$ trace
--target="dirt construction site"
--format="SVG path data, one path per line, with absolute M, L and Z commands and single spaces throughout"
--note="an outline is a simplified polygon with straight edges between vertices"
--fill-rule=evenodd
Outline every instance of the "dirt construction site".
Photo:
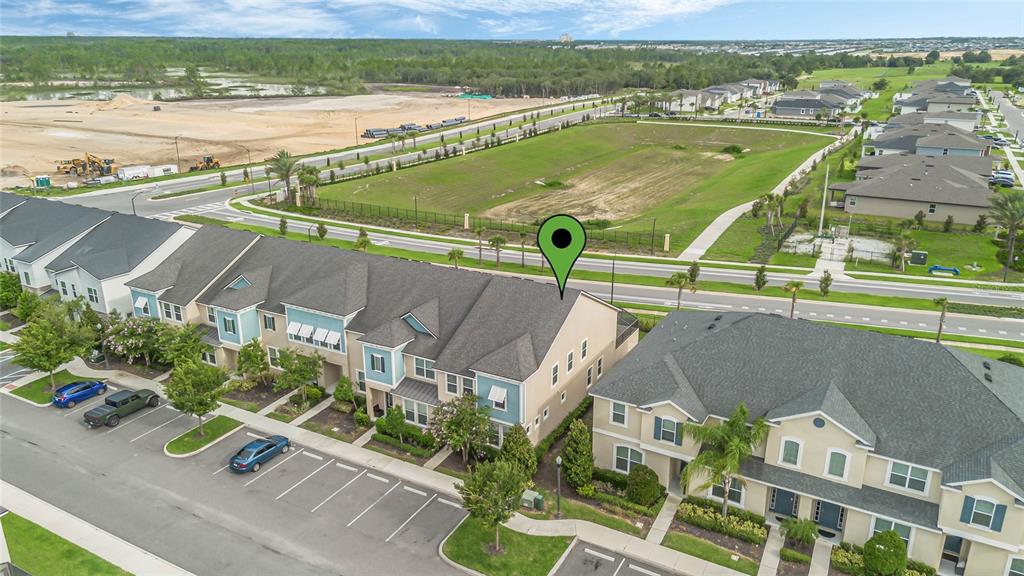
M 175 137 L 183 171 L 203 155 L 214 155 L 224 166 L 248 161 L 247 147 L 255 163 L 283 148 L 296 155 L 372 142 L 356 135 L 368 128 L 392 128 L 404 123 L 427 124 L 462 115 L 474 119 L 549 104 L 555 100 L 535 99 L 468 100 L 425 93 L 357 95 L 353 96 L 163 102 L 141 100 L 122 94 L 109 101 L 64 100 L 0 102 L 0 161 L 2 186 L 28 185 L 30 176 L 53 173 L 57 161 L 81 157 L 86 153 L 115 160 L 121 166 L 137 164 L 176 164 Z M 55 184 L 64 183 L 69 177 L 54 178 Z

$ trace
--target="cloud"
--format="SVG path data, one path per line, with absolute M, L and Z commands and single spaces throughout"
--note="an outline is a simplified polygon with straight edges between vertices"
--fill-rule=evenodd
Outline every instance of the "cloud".
M 477 20 L 485 30 L 493 37 L 533 37 L 536 33 L 553 29 L 553 25 L 547 24 L 540 20 L 532 18 L 506 18 L 502 19 L 487 18 Z
M 436 35 L 439 31 L 439 27 L 433 18 L 420 15 L 401 18 L 393 21 L 386 21 L 387 27 L 391 29 L 402 31 L 408 30 L 432 35 Z

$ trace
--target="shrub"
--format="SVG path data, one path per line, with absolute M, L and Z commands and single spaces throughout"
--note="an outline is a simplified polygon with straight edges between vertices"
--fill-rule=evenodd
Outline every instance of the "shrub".
M 780 551 L 780 558 L 785 561 L 803 564 L 809 564 L 811 560 L 810 556 L 788 548 L 782 548 Z
M 580 419 L 583 413 L 589 408 L 593 401 L 593 397 L 587 395 L 580 404 L 563 419 L 554 430 L 537 445 L 534 450 L 538 461 L 547 453 L 553 443 L 559 439 L 567 430 L 570 423 L 574 420 Z
M 360 408 L 355 412 L 353 417 L 356 424 L 361 427 L 369 427 L 370 423 L 370 419 L 367 413 L 363 408 Z
M 919 561 L 911 559 L 908 559 L 907 564 L 907 568 L 904 572 L 904 576 L 915 576 L 914 572 L 923 576 L 935 576 L 936 570 L 929 565 Z
M 866 574 L 873 576 L 899 576 L 907 566 L 907 553 L 906 544 L 895 531 L 887 530 L 877 534 L 865 542 L 863 560 Z
M 528 478 L 532 478 L 537 468 L 537 460 L 530 442 L 524 428 L 518 424 L 507 431 L 497 458 L 500 460 L 512 462 L 522 469 Z
M 373 440 L 393 447 L 403 452 L 422 458 L 430 458 L 435 452 L 415 445 L 405 443 L 391 436 L 379 433 L 375 433 L 372 437 Z
M 573 420 L 569 427 L 569 433 L 563 448 L 564 471 L 567 482 L 575 488 L 579 488 L 590 483 L 593 475 L 593 464 L 594 460 L 592 444 L 589 428 L 582 420 Z
M 351 381 L 347 377 L 342 376 L 336 386 L 333 395 L 336 400 L 354 403 L 354 394 Z
M 375 426 L 378 433 L 390 436 L 404 441 L 404 435 L 406 423 L 401 409 L 394 406 L 387 410 L 384 416 L 376 419 Z
M 795 544 L 807 546 L 812 545 L 816 540 L 818 533 L 817 525 L 812 520 L 807 519 L 788 518 L 782 522 L 782 530 L 787 541 Z
M 844 542 L 839 546 L 833 548 L 831 556 L 831 566 L 841 572 L 855 576 L 861 576 L 863 572 L 864 563 L 862 554 L 855 549 L 850 545 Z
M 593 495 L 589 497 L 597 501 L 601 506 L 614 512 L 626 512 L 653 518 L 656 517 L 660 510 L 660 501 L 650 506 L 643 506 L 630 501 L 618 495 L 605 493 L 597 490 L 595 486 L 595 491 Z
M 638 464 L 633 466 L 628 476 L 626 492 L 626 496 L 628 500 L 642 506 L 650 506 L 662 495 L 662 489 L 656 473 L 650 468 L 642 464 Z
M 722 150 L 722 152 L 733 155 L 738 155 L 742 153 L 744 149 L 740 146 L 735 144 L 731 144 L 726 146 Z
M 600 468 L 594 468 L 592 476 L 593 480 L 606 482 L 621 491 L 626 491 L 628 480 L 628 476 L 619 472 L 612 470 Z
M 583 485 L 576 488 L 577 494 L 585 498 L 594 498 L 597 492 L 595 486 L 591 483 L 587 483 Z
M 765 543 L 768 532 L 764 525 L 753 522 L 738 515 L 723 516 L 716 510 L 704 507 L 684 500 L 680 505 L 677 515 L 682 521 L 701 528 L 730 536 L 748 542 L 760 545 Z
M 765 517 L 750 511 L 730 506 L 728 516 L 734 516 L 760 526 L 764 526 L 766 522 Z M 721 508 L 721 503 L 707 498 L 703 498 L 695 496 L 688 496 L 684 499 L 687 502 L 705 508 L 715 512 L 720 512 Z
M 325 392 L 323 388 L 311 386 L 306 386 L 306 396 L 308 403 L 315 404 L 322 400 Z

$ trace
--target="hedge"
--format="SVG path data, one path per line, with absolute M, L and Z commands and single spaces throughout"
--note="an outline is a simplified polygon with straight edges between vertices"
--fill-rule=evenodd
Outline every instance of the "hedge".
M 542 440 L 535 448 L 535 454 L 538 461 L 546 454 L 553 444 L 567 432 L 569 424 L 574 420 L 580 418 L 593 402 L 592 396 L 586 396 L 577 407 L 566 416 L 551 433 Z
M 660 499 L 651 506 L 647 507 L 632 502 L 622 496 L 596 491 L 591 498 L 597 501 L 604 507 L 618 508 L 623 511 L 649 517 L 656 517 L 660 511 L 664 498 Z
M 619 472 L 612 470 L 600 468 L 594 468 L 592 476 L 593 480 L 605 482 L 612 485 L 612 486 L 621 491 L 625 491 L 628 484 L 628 476 Z
M 381 433 L 374 433 L 371 438 L 376 441 L 393 447 L 399 450 L 418 457 L 429 458 L 433 456 L 436 451 L 427 449 L 412 444 L 404 443 L 397 439 Z
M 762 526 L 766 523 L 765 517 L 749 511 L 730 505 L 728 513 L 729 516 L 735 516 L 746 521 Z M 710 499 L 694 496 L 687 496 L 685 499 L 686 502 L 717 512 L 721 511 L 721 503 Z
M 789 548 L 782 548 L 780 551 L 780 558 L 785 561 L 803 564 L 809 564 L 811 560 L 810 556 Z
M 863 556 L 863 547 L 845 542 L 833 548 L 831 556 L 831 566 L 840 572 L 854 576 L 865 576 Z M 935 576 L 935 569 L 919 561 L 908 559 L 907 568 L 903 571 L 902 576 Z
M 763 545 L 766 541 L 768 532 L 764 525 L 752 522 L 738 515 L 721 516 L 721 512 L 687 502 L 682 502 L 676 515 L 680 520 L 698 527 L 730 536 L 754 544 Z

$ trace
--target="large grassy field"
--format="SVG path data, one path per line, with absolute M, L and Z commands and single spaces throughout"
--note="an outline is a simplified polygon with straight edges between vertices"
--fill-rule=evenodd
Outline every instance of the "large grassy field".
M 889 81 L 889 87 L 880 93 L 878 98 L 867 100 L 863 105 L 863 111 L 867 112 L 870 120 L 882 120 L 891 116 L 892 98 L 897 92 L 908 91 L 915 84 L 924 80 L 946 77 L 952 66 L 950 62 L 939 62 L 917 68 L 911 75 L 906 67 L 875 67 L 816 70 L 810 76 L 800 78 L 799 88 L 816 88 L 821 80 L 844 80 L 864 89 L 870 89 L 872 84 L 883 77 Z
M 621 231 L 650 232 L 654 218 L 657 230 L 671 233 L 673 249 L 687 246 L 720 212 L 768 192 L 805 159 L 832 139 L 826 135 L 720 127 L 615 123 L 587 125 L 457 158 L 319 188 L 321 198 L 362 202 L 379 205 L 459 214 L 463 213 L 528 222 L 562 211 L 582 219 L 608 219 Z M 735 157 L 722 152 L 724 147 L 735 144 L 748 151 Z

